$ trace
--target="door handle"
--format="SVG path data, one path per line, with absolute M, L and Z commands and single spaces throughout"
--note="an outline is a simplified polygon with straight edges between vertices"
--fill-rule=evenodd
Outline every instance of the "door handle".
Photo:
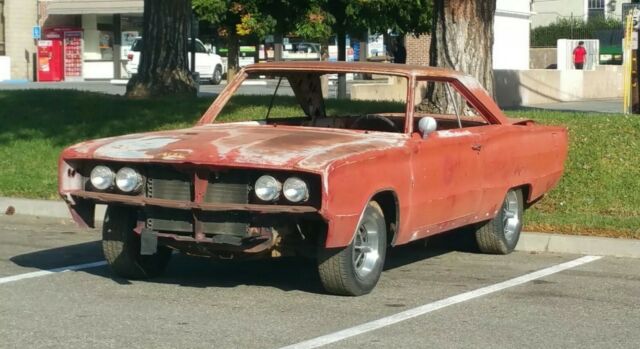
M 476 144 L 472 145 L 472 150 L 477 151 L 481 151 L 482 147 L 482 145 L 480 144 Z

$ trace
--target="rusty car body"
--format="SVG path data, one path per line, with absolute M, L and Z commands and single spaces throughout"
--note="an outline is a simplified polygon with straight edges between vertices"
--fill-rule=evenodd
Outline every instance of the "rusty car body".
M 59 191 L 79 225 L 94 226 L 94 205 L 109 204 L 103 227 L 103 249 L 111 267 L 121 276 L 136 278 L 150 277 L 161 273 L 174 249 L 193 255 L 222 258 L 271 257 L 286 255 L 304 255 L 316 257 L 323 286 L 331 293 L 357 296 L 371 291 L 379 279 L 387 246 L 397 246 L 464 226 L 473 227 L 481 251 L 506 254 L 513 250 L 522 228 L 522 211 L 556 185 L 562 174 L 567 152 L 567 134 L 564 128 L 539 125 L 532 121 L 508 119 L 489 95 L 473 78 L 458 72 L 434 68 L 392 64 L 303 62 L 257 64 L 245 68 L 231 81 L 193 128 L 154 132 L 87 141 L 65 149 L 59 161 Z M 349 73 L 378 74 L 401 78 L 406 94 L 402 112 L 335 117 L 331 122 L 322 122 L 327 116 L 320 80 L 324 75 Z M 274 118 L 260 121 L 216 123 L 216 118 L 244 81 L 251 76 L 280 76 L 287 80 L 304 115 L 299 118 Z M 434 113 L 418 111 L 417 89 L 433 82 L 444 83 L 476 111 L 480 118 L 471 120 L 461 113 Z M 139 181 L 134 192 L 119 190 L 120 182 L 130 186 Z M 292 203 L 287 193 L 301 199 Z

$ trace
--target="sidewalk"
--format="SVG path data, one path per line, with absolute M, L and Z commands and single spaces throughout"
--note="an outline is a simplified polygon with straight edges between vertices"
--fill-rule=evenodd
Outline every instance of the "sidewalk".
M 523 233 L 515 250 L 527 252 L 565 253 L 599 255 L 617 257 L 640 258 L 640 240 L 617 239 L 542 233 Z M 62 200 L 55 201 L 0 197 L 0 215 L 11 214 L 70 219 L 70 215 L 66 205 Z M 95 217 L 98 222 L 103 220 L 105 209 L 105 205 L 97 205 Z
M 568 111 L 590 112 L 607 113 L 614 113 L 623 114 L 623 99 L 604 99 L 602 100 L 589 100 L 573 102 L 563 102 L 544 104 L 530 105 L 525 107 L 551 110 Z

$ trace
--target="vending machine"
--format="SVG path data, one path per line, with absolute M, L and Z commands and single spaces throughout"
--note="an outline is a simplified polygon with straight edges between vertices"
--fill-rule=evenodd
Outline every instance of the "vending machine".
M 37 46 L 37 80 L 43 82 L 61 81 L 64 79 L 63 66 L 63 58 L 62 41 L 58 40 L 39 40 Z
M 65 81 L 83 81 L 83 32 L 78 30 L 69 30 L 64 32 L 64 71 Z
M 43 32 L 43 40 L 38 41 L 38 81 L 79 81 L 83 80 L 83 29 L 67 27 L 57 27 L 55 28 L 46 28 Z

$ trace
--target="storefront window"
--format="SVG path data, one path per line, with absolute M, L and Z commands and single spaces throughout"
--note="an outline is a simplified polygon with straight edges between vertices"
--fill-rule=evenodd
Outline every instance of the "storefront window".
M 129 52 L 132 48 L 132 46 L 136 38 L 140 37 L 142 29 L 143 19 L 142 15 L 122 15 L 121 20 L 121 43 L 122 47 L 121 51 L 121 59 L 126 59 Z
M 113 22 L 113 15 L 97 15 L 97 28 L 99 36 L 98 39 L 98 47 L 100 54 L 100 60 L 113 60 L 113 37 L 114 33 Z

